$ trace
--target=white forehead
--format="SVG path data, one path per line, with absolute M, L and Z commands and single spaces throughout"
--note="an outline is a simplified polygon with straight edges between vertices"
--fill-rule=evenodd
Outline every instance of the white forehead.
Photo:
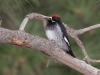
M 52 19 L 50 20 L 53 22 L 56 22 L 51 18 L 53 17 L 48 17 Z

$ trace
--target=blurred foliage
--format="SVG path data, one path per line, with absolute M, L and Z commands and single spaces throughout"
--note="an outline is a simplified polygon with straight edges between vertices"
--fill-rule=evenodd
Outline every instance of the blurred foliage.
M 2 19 L 2 27 L 14 30 L 17 30 L 19 27 L 21 23 L 24 18 L 28 13 L 35 12 L 46 15 L 51 15 L 56 13 L 60 15 L 63 22 L 64 22 L 74 29 L 78 29 L 90 26 L 96 24 L 100 23 L 100 9 L 100 0 L 58 0 L 35 0 L 0 0 L 0 19 Z M 11 45 L 3 44 L 1 42 L 0 47 L 0 75 L 74 75 L 74 74 L 78 75 L 82 75 L 82 74 L 65 65 L 61 65 L 52 61 L 51 60 L 50 64 L 48 68 L 46 68 L 47 58 L 43 56 L 40 52 L 33 50 L 25 48 L 22 48 Z M 96 59 L 100 59 L 100 53 L 99 55 L 100 49 L 100 39 L 99 41 L 100 35 L 100 30 L 98 29 L 94 29 L 96 30 L 92 30 L 79 36 L 83 43 L 85 47 L 90 58 Z M 44 30 L 41 22 L 34 20 L 32 20 L 28 22 L 25 31 L 33 35 L 39 36 L 45 38 L 46 38 Z M 69 37 L 69 38 L 71 42 L 73 51 L 77 58 L 82 59 L 83 57 L 81 50 L 72 38 Z M 91 64 L 95 67 L 100 68 L 100 65 L 96 63 L 95 64 Z

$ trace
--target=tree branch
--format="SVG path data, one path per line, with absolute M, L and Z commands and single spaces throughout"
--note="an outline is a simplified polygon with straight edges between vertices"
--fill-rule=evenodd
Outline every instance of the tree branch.
M 78 71 L 86 75 L 100 75 L 100 70 L 95 68 L 90 65 L 86 64 L 88 63 L 95 62 L 100 62 L 100 60 L 96 60 L 90 59 L 87 53 L 83 44 L 79 38 L 78 39 L 78 35 L 83 34 L 83 33 L 92 29 L 94 29 L 100 27 L 100 24 L 94 25 L 83 29 L 75 30 L 74 29 L 69 27 L 68 25 L 64 24 L 66 28 L 67 32 L 76 42 L 82 50 L 82 52 L 85 58 L 84 59 L 87 63 L 76 58 L 74 58 L 65 53 L 64 51 L 59 48 L 58 47 L 54 41 L 50 41 L 37 36 L 33 36 L 27 33 L 26 33 L 23 31 L 28 21 L 32 19 L 36 19 L 42 21 L 44 27 L 45 29 L 46 24 L 46 20 L 43 18 L 47 18 L 49 16 L 45 16 L 37 13 L 33 13 L 26 15 L 26 16 L 22 23 L 21 24 L 20 28 L 18 29 L 20 30 L 14 31 L 2 28 L 0 28 L 0 42 L 2 43 L 6 43 L 19 46 L 23 47 L 32 48 L 30 49 L 35 49 L 41 52 L 50 59 L 51 59 L 58 62 L 62 63 L 69 66 L 70 67 L 77 70 Z
M 89 27 L 77 30 L 77 35 L 83 34 L 84 33 L 93 29 L 99 28 L 100 26 L 100 24 L 96 24 L 96 25 L 89 26 Z
M 76 42 L 81 49 L 84 56 L 84 59 L 83 60 L 90 64 L 93 63 L 97 63 L 95 62 L 100 63 L 100 60 L 98 60 L 90 59 L 90 58 L 87 53 L 83 44 L 79 38 L 78 39 L 78 35 L 82 34 L 90 30 L 100 27 L 100 24 L 98 24 L 85 28 L 77 30 L 73 30 L 75 29 L 69 27 L 68 25 L 64 24 L 66 28 L 67 32 Z
M 50 59 L 55 60 L 53 61 L 57 61 L 66 65 L 86 75 L 100 75 L 100 70 L 91 66 L 92 65 L 89 65 L 83 61 L 80 60 L 76 58 L 74 58 L 67 54 L 57 46 L 57 44 L 53 41 L 47 40 L 43 38 L 37 36 L 31 35 L 23 31 L 17 30 L 12 30 L 14 31 L 2 28 L 0 28 L 0 41 L 1 43 L 5 43 L 14 45 L 18 46 L 25 47 L 33 49 L 35 49 L 41 52 Z
M 74 29 L 69 27 L 68 25 L 64 23 L 65 26 L 68 34 L 74 39 L 81 49 L 84 56 L 84 60 L 88 63 L 90 64 L 91 62 L 95 63 L 93 62 L 100 62 L 100 60 L 96 60 L 90 59 L 87 53 L 83 44 L 79 38 L 78 37 L 79 34 L 83 34 L 83 33 L 92 29 L 94 29 L 100 27 L 100 24 L 99 24 L 85 28 L 84 29 L 74 30 Z M 24 30 L 25 27 L 28 21 L 28 20 L 35 19 L 42 21 L 44 27 L 45 29 L 46 24 L 46 20 L 43 18 L 47 18 L 49 16 L 45 16 L 37 13 L 31 13 L 27 15 L 26 16 L 21 25 L 19 29 L 20 30 Z

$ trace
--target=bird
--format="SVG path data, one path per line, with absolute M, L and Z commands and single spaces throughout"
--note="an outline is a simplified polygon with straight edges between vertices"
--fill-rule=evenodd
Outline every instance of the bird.
M 75 58 L 75 56 L 72 51 L 70 41 L 69 41 L 66 29 L 62 21 L 61 20 L 60 16 L 57 14 L 53 14 L 53 15 L 47 18 L 43 18 L 46 20 L 46 24 L 45 29 L 46 35 L 49 40 L 54 40 L 59 47 L 64 51 L 71 56 Z

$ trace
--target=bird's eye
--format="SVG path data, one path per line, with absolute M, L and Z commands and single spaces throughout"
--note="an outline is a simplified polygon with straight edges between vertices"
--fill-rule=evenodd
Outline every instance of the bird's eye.
M 52 17 L 53 22 L 54 21 L 58 21 L 58 18 L 54 17 Z

